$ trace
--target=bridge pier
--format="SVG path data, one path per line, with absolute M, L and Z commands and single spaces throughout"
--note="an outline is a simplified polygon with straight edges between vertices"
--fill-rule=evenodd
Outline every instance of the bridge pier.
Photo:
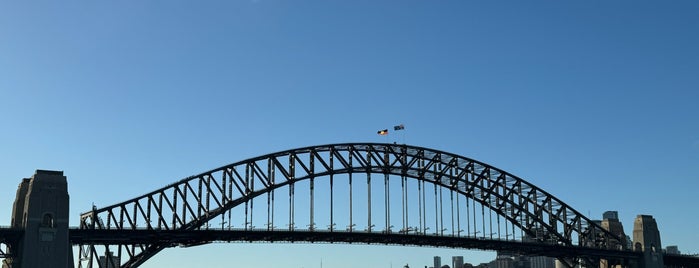
M 32 268 L 57 267 L 74 268 L 68 230 L 69 198 L 67 187 L 67 181 L 62 171 L 55 171 L 37 170 L 33 177 L 23 179 L 18 188 L 12 214 L 11 227 L 24 230 L 23 236 L 15 243 L 9 245 L 9 249 L 14 257 L 3 260 L 3 268 Z
M 644 268 L 663 268 L 664 264 L 663 255 L 660 236 L 656 221 L 651 215 L 638 215 L 634 221 L 633 240 L 633 250 L 643 252 L 643 257 L 640 261 L 639 267 Z

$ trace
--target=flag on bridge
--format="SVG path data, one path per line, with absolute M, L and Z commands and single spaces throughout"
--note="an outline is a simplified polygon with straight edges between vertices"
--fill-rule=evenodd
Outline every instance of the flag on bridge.
M 388 129 L 382 129 L 384 130 L 380 130 L 376 133 L 379 135 L 383 135 L 381 136 L 385 135 L 388 135 Z
M 396 131 L 400 130 L 404 130 L 404 128 L 405 128 L 403 124 L 398 125 L 394 126 L 394 130 Z

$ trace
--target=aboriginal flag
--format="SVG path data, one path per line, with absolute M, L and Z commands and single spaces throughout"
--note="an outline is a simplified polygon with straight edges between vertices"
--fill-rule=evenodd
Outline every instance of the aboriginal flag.
M 387 135 L 388 133 L 388 129 L 382 129 L 384 130 L 380 130 L 376 133 L 379 135 Z

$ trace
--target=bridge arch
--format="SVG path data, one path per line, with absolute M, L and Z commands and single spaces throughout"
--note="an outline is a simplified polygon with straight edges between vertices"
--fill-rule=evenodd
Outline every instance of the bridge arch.
M 288 231 L 294 231 L 293 221 L 293 187 L 299 183 L 329 178 L 331 185 L 334 176 L 348 175 L 351 184 L 352 175 L 377 175 L 401 177 L 401 181 L 414 180 L 426 190 L 425 185 L 433 185 L 435 189 L 445 189 L 494 212 L 536 242 L 562 245 L 609 249 L 622 247 L 621 240 L 556 197 L 528 182 L 503 170 L 475 160 L 452 153 L 410 145 L 371 143 L 344 143 L 298 148 L 247 159 L 187 178 L 127 201 L 102 208 L 96 208 L 81 215 L 80 229 L 135 230 L 139 229 L 156 230 L 195 230 L 209 227 L 208 223 L 217 218 L 231 217 L 230 211 L 242 205 L 246 208 L 244 230 L 248 229 L 248 203 L 263 195 L 273 193 L 283 188 L 289 188 L 291 213 Z M 116 245 L 119 263 L 122 267 L 136 267 L 163 249 L 175 245 L 164 243 Z M 85 245 L 80 248 L 81 259 L 91 262 L 99 254 L 94 245 Z M 405 227 L 394 235 L 403 235 L 409 231 Z M 334 233 L 334 221 L 330 219 L 329 231 Z M 425 226 L 421 226 L 421 235 L 427 235 Z M 316 230 L 311 216 L 310 231 Z M 275 226 L 271 223 L 266 231 L 274 231 Z M 348 232 L 363 232 L 360 230 L 352 230 L 351 223 Z M 372 233 L 370 222 L 365 232 Z M 423 218 L 426 212 L 420 212 Z

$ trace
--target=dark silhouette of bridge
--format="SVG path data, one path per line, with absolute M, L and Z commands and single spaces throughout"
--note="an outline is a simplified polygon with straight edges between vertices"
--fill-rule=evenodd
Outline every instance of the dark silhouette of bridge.
M 655 226 L 655 221 L 649 216 L 638 217 L 636 223 L 642 226 L 638 238 L 634 229 L 633 249 L 628 248 L 625 235 L 591 220 L 556 197 L 523 179 L 490 165 L 452 153 L 408 145 L 355 143 L 315 146 L 284 151 L 252 158 L 189 177 L 148 193 L 120 203 L 101 208 L 94 207 L 81 215 L 79 227 L 66 230 L 71 244 L 79 246 L 78 267 L 136 267 L 166 248 L 178 246 L 193 246 L 219 241 L 248 241 L 354 243 L 427 246 L 509 251 L 518 253 L 556 257 L 561 263 L 570 267 L 580 263 L 592 267 L 619 265 L 626 267 L 657 267 L 652 262 L 660 259 L 659 265 L 682 267 L 698 267 L 699 259 L 686 256 L 661 254 L 659 235 L 654 239 L 649 226 Z M 16 257 L 18 244 L 27 230 L 14 226 L 0 230 L 0 238 L 8 247 L 3 254 L 10 258 Z

